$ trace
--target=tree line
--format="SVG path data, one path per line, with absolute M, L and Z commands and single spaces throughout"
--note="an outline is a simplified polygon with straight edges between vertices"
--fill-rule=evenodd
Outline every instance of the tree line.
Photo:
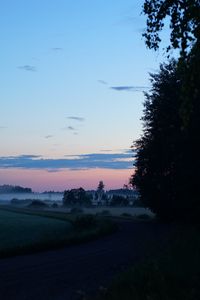
M 5 185 L 1 185 L 0 188 L 0 193 L 32 193 L 32 189 L 30 188 L 26 188 L 19 186 Z
M 151 88 L 149 92 L 145 94 L 144 112 L 142 117 L 143 125 L 143 132 L 142 137 L 133 143 L 133 148 L 136 153 L 135 173 L 130 180 L 131 184 L 139 190 L 141 201 L 162 219 L 167 220 L 182 220 L 190 222 L 199 222 L 200 206 L 198 191 L 200 163 L 200 53 L 200 2 L 195 0 L 186 1 L 186 0 L 177 1 L 173 0 L 146 0 L 143 7 L 143 12 L 147 17 L 147 24 L 145 33 L 143 34 L 147 47 L 151 49 L 157 50 L 161 41 L 160 32 L 165 25 L 166 17 L 170 22 L 170 42 L 166 50 L 168 54 L 168 59 L 165 63 L 161 64 L 158 72 L 154 74 L 150 74 Z M 175 61 L 170 53 L 171 49 L 179 49 L 179 57 Z

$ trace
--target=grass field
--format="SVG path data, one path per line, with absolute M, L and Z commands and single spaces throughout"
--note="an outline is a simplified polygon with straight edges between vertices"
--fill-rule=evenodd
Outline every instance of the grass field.
M 39 210 L 35 210 L 16 208 L 9 206 L 2 206 L 0 209 L 0 258 L 21 254 L 56 248 L 71 244 L 80 243 L 93 239 L 106 234 L 112 233 L 116 228 L 114 224 L 110 221 L 102 220 L 99 219 L 94 221 L 89 219 L 89 224 L 87 217 L 85 219 L 81 217 L 64 213 L 56 212 L 51 212 Z
M 27 249 L 31 249 L 33 250 L 39 247 L 43 248 L 55 243 L 59 243 L 64 241 L 71 230 L 72 226 L 70 222 L 37 216 L 0 210 L 0 256 L 5 256 L 14 253 L 19 253 L 24 251 Z

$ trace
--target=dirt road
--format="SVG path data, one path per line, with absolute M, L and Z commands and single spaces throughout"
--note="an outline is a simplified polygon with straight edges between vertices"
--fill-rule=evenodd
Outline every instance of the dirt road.
M 90 294 L 102 287 L 106 287 L 117 273 L 124 270 L 144 257 L 149 251 L 145 245 L 150 245 L 152 241 L 156 240 L 161 241 L 168 231 L 167 225 L 148 223 L 135 223 L 128 221 L 119 221 L 120 230 L 112 235 L 85 244 L 67 247 L 62 249 L 29 255 L 15 257 L 0 260 L 0 300 L 68 300 L 81 299 L 81 295 L 85 293 Z

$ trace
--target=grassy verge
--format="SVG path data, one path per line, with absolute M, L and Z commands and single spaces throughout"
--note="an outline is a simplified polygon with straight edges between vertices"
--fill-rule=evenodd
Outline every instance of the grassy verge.
M 0 209 L 0 258 L 46 250 L 58 248 L 63 246 L 85 242 L 113 232 L 116 228 L 112 221 L 99 219 L 93 218 L 88 224 L 88 216 L 80 217 L 74 215 L 70 216 L 69 214 L 40 211 L 34 211 L 26 209 L 4 207 L 3 209 Z
M 144 262 L 132 268 L 128 271 L 120 275 L 113 283 L 108 290 L 103 291 L 104 295 L 101 294 L 97 296 L 96 300 L 122 300 L 174 300 L 195 300 L 200 299 L 200 232 L 199 228 L 183 226 L 176 228 L 176 230 L 170 238 L 168 243 L 164 251 L 155 257 L 147 260 Z

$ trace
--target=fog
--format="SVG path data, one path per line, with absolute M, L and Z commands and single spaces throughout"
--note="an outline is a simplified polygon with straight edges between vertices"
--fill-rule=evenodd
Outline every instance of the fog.
M 55 193 L 53 194 L 49 193 L 45 194 L 37 193 L 6 193 L 4 194 L 0 194 L 0 201 L 10 201 L 14 198 L 21 200 L 28 199 L 48 200 L 57 201 L 61 201 L 63 196 L 63 194 L 61 193 Z

